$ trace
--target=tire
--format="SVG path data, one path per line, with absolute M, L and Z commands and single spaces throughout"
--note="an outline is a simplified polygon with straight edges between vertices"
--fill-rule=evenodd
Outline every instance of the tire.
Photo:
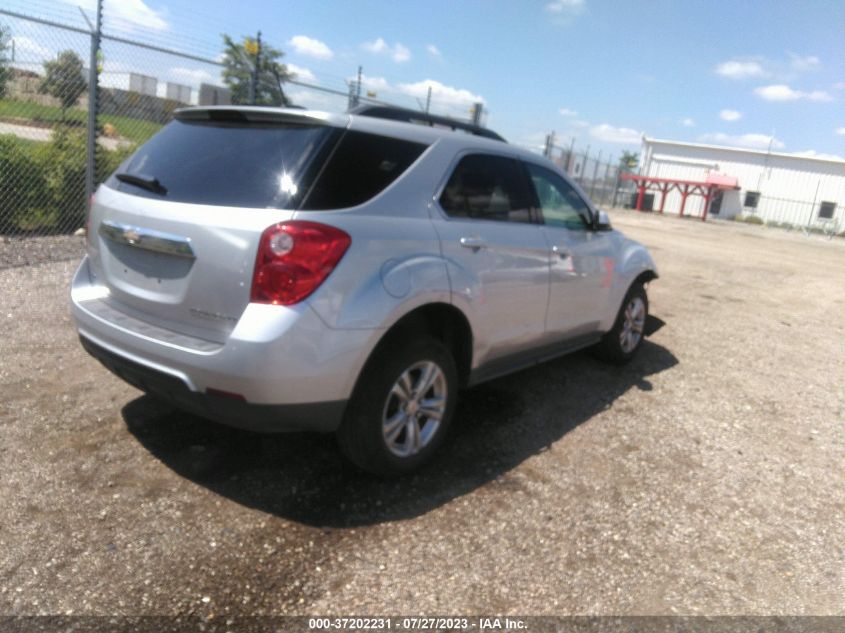
M 623 365 L 627 363 L 634 357 L 641 346 L 645 336 L 644 331 L 648 316 L 648 300 L 645 288 L 642 283 L 635 283 L 629 290 L 623 301 L 612 329 L 605 334 L 595 348 L 596 355 L 604 361 L 617 365 Z
M 432 456 L 444 439 L 454 411 L 458 388 L 456 364 L 450 352 L 439 340 L 427 336 L 410 339 L 395 337 L 390 343 L 381 345 L 362 371 L 337 435 L 339 446 L 347 458 L 361 469 L 381 476 L 396 476 L 408 473 L 420 467 Z M 423 393 L 419 393 L 420 385 L 427 376 L 428 385 Z

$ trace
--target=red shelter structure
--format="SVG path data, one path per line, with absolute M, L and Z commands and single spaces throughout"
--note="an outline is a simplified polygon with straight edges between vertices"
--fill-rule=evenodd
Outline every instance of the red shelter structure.
M 667 194 L 676 188 L 681 196 L 681 203 L 679 214 L 683 218 L 687 199 L 691 195 L 700 195 L 704 197 L 705 203 L 701 220 L 706 220 L 711 200 L 716 192 L 720 190 L 730 190 L 739 188 L 737 178 L 715 173 L 709 174 L 705 181 L 695 181 L 643 176 L 635 174 L 623 173 L 620 178 L 632 181 L 636 184 L 638 191 L 635 209 L 641 211 L 646 190 L 657 191 L 662 193 L 658 212 L 663 213 Z

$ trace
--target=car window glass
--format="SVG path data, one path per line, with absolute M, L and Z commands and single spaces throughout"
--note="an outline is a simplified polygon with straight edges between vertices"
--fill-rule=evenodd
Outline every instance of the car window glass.
M 468 218 L 508 222 L 531 222 L 530 195 L 519 164 L 516 160 L 499 156 L 474 154 L 463 157 L 456 166 L 440 198 L 440 203 L 445 212 L 452 217 Z
M 154 192 L 112 176 L 107 182 L 108 187 L 133 195 L 186 203 L 257 208 L 294 208 L 308 184 L 309 167 L 324 145 L 331 142 L 335 130 L 327 126 L 264 123 L 260 124 L 234 121 L 190 121 L 174 120 L 167 125 L 120 166 L 116 173 L 146 179 L 155 179 L 161 186 Z
M 545 224 L 569 229 L 582 231 L 588 228 L 590 214 L 589 207 L 577 192 L 561 177 L 550 170 L 530 163 L 526 165 L 535 189 Z
M 374 197 L 392 183 L 420 156 L 427 146 L 423 144 L 351 130 L 345 134 L 323 170 L 318 177 L 301 208 L 306 210 L 347 208 L 361 204 Z

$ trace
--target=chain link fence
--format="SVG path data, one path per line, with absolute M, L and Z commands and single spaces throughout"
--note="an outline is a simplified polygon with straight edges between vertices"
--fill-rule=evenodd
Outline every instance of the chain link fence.
M 601 151 L 591 155 L 589 147 L 583 150 L 576 149 L 574 142 L 568 148 L 547 143 L 545 154 L 571 177 L 589 196 L 597 206 L 610 208 L 620 206 L 628 206 L 634 189 L 631 183 L 621 179 L 621 174 L 627 171 L 631 168 L 622 164 L 621 160 L 615 158 L 611 155 L 603 157 Z
M 222 59 L 171 50 L 160 41 L 144 42 L 127 39 L 119 18 L 107 11 L 98 30 L 94 18 L 82 12 L 83 21 L 58 8 L 42 15 L 24 8 L 14 11 L 0 8 L 0 214 L 0 235 L 64 234 L 77 231 L 84 226 L 88 196 L 122 161 L 171 119 L 176 108 L 192 105 L 226 105 L 236 98 L 226 86 Z M 295 106 L 339 112 L 359 103 L 393 105 L 468 120 L 484 110 L 471 94 L 464 105 L 442 99 L 432 84 L 391 82 L 363 75 L 315 78 L 308 70 L 283 82 L 284 97 Z M 611 207 L 623 203 L 627 184 L 619 179 L 620 165 L 612 159 L 551 145 L 547 154 L 569 173 L 598 204 Z M 208 51 L 210 47 L 192 46 L 194 50 Z
M 1 234 L 71 231 L 81 226 L 85 216 L 86 130 L 89 103 L 84 60 L 90 47 L 90 36 L 78 31 L 54 28 L 44 24 L 5 20 L 0 14 L 0 66 L 3 80 L 0 86 L 0 228 Z M 39 42 L 51 41 L 50 51 Z
M 744 207 L 742 213 L 735 218 L 740 221 L 785 229 L 789 231 L 799 231 L 809 234 L 818 234 L 828 236 L 840 235 L 845 236 L 845 209 L 835 203 L 806 201 L 761 195 L 757 200 L 755 207 Z
M 226 105 L 237 99 L 226 85 L 222 58 L 173 51 L 160 41 L 144 42 L 128 39 L 120 17 L 108 10 L 97 27 L 95 18 L 80 10 L 84 23 L 58 5 L 40 14 L 26 5 L 16 10 L 0 8 L 0 208 L 0 236 L 73 233 L 84 226 L 88 196 L 122 161 L 170 120 L 177 108 L 193 105 Z M 440 101 L 429 85 L 391 83 L 362 75 L 317 82 L 309 70 L 302 76 L 294 74 L 282 83 L 260 64 L 261 82 L 277 82 L 290 105 L 339 112 L 359 103 L 391 105 L 434 112 L 467 121 L 480 104 L 467 103 L 467 108 Z M 209 46 L 192 46 L 194 50 L 209 51 Z M 251 61 L 241 52 L 246 67 Z

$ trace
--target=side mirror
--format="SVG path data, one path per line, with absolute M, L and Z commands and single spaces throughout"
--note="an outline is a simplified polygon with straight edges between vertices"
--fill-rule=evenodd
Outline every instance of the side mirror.
M 610 219 L 607 213 L 599 209 L 596 222 L 596 231 L 608 231 L 612 230 Z

